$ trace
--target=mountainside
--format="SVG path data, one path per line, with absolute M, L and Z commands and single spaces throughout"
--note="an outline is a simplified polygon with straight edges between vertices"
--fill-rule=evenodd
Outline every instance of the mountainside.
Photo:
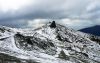
M 80 30 L 79 31 L 91 34 L 98 36 L 100 36 L 100 25 L 98 25 L 91 27 L 82 29 Z
M 72 29 L 70 29 L 62 25 L 58 24 L 57 25 L 54 21 L 51 23 L 45 24 L 45 25 L 39 28 L 35 29 L 20 29 L 12 28 L 1 26 L 0 29 L 0 62 L 7 63 L 5 62 L 14 63 L 100 63 L 100 44 L 99 37 L 94 38 L 96 37 L 92 35 L 85 34 L 81 32 L 76 31 Z M 96 39 L 98 38 L 98 42 Z M 91 40 L 93 39 L 95 39 L 95 40 Z M 91 38 L 92 36 L 92 39 Z

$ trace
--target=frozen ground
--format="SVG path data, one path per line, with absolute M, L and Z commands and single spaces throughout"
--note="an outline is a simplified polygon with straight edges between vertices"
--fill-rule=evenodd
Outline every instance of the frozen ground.
M 100 46 L 98 42 L 96 41 L 94 41 L 86 37 L 91 37 L 91 35 L 84 36 L 87 34 L 85 34 L 68 28 L 59 24 L 52 24 L 57 26 L 53 27 L 50 27 L 51 23 L 49 23 L 39 28 L 35 29 L 20 29 L 5 27 L 0 27 L 0 53 L 6 54 L 19 59 L 22 61 L 23 60 L 30 60 L 34 61 L 38 63 L 100 63 Z M 27 61 L 26 63 L 28 63 Z

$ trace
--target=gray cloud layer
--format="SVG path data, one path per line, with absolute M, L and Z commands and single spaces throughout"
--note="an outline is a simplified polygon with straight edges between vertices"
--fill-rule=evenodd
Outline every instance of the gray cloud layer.
M 100 23 L 100 0 L 32 0 L 31 4 L 30 5 L 26 5 L 22 7 L 17 10 L 11 10 L 6 12 L 2 11 L 2 8 L 0 11 L 0 23 L 1 25 L 5 25 L 19 27 L 34 27 L 33 25 L 39 26 L 36 24 L 44 23 L 51 20 L 56 20 L 56 21 L 65 25 L 69 25 L 68 26 L 76 29 L 80 29 L 86 27 L 95 25 L 99 25 Z M 34 24 L 30 24 L 30 22 L 32 23 Z

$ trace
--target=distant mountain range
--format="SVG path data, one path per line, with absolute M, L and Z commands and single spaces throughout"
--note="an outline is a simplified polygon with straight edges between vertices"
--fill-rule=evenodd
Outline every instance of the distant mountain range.
M 79 31 L 91 34 L 98 36 L 100 36 L 100 25 L 95 25 L 97 26 L 94 26 L 86 28 L 79 30 Z

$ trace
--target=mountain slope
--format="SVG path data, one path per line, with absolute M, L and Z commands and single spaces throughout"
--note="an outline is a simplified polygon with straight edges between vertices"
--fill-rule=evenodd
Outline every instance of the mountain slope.
M 80 31 L 86 33 L 92 34 L 98 36 L 100 36 L 100 25 L 96 25 L 96 26 L 91 27 L 79 30 Z
M 100 46 L 98 42 L 91 40 L 89 39 L 91 38 L 84 37 L 84 33 L 79 33 L 79 32 L 72 29 L 70 29 L 66 27 L 59 24 L 57 24 L 53 21 L 52 23 L 49 23 L 39 28 L 35 29 L 16 29 L 5 27 L 1 27 L 1 31 L 4 30 L 3 32 L 0 32 L 0 53 L 5 54 L 18 58 L 20 61 L 20 63 L 24 62 L 28 63 L 30 62 L 26 62 L 31 60 L 31 63 L 62 63 L 99 63 L 100 61 Z M 9 30 L 11 31 L 8 31 Z

